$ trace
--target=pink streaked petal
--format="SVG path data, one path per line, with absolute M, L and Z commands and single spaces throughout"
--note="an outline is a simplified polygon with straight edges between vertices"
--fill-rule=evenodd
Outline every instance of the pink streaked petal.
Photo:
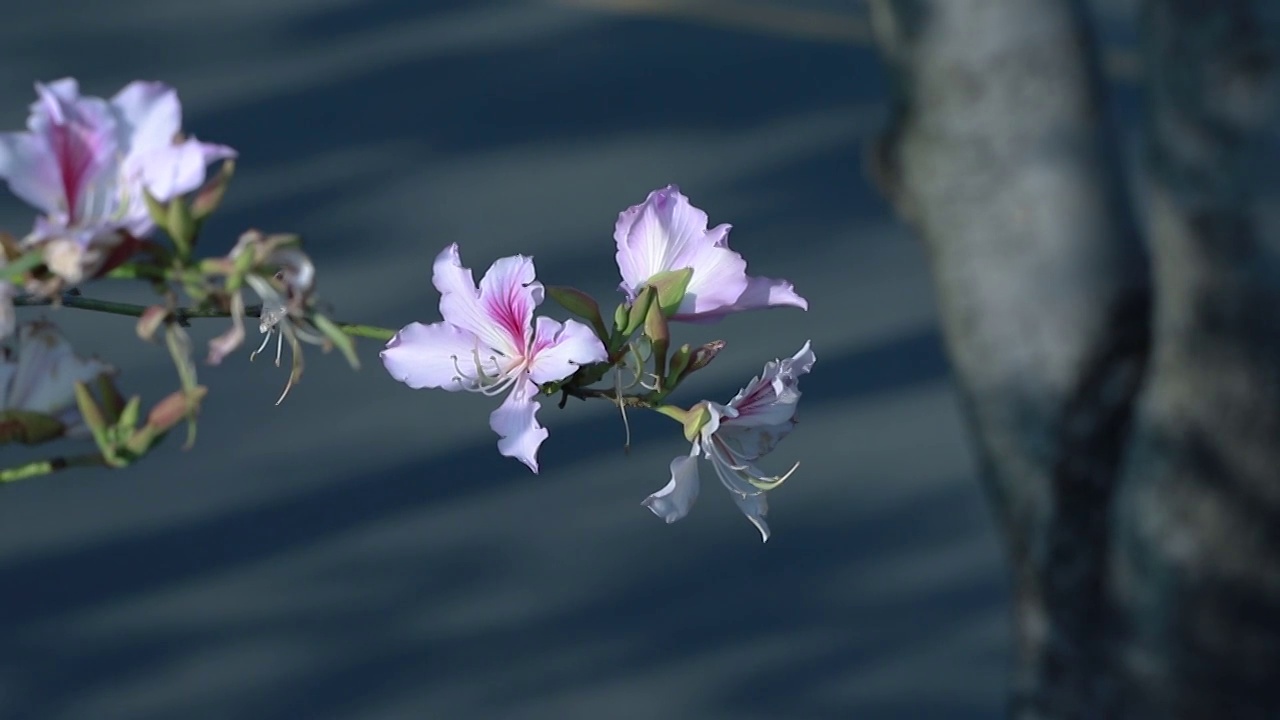
M 508 346 L 494 345 L 494 349 L 501 349 L 515 356 L 523 356 L 529 348 L 532 337 L 534 309 L 544 300 L 544 289 L 542 284 L 536 281 L 535 267 L 532 258 L 520 255 L 498 258 L 485 274 L 479 285 L 479 303 L 489 318 L 489 324 L 497 326 L 505 336 Z
M 385 368 L 392 378 L 415 389 L 436 388 L 453 391 L 475 388 L 473 372 L 465 379 L 461 377 L 461 371 L 474 371 L 476 339 L 472 334 L 447 323 L 424 324 L 415 322 L 403 327 L 380 354 Z
M 63 203 L 64 191 L 57 159 L 42 138 L 29 133 L 2 133 L 0 137 L 0 176 L 6 180 L 11 192 L 25 202 L 46 213 L 58 212 Z
M 69 98 L 63 89 L 37 84 L 40 101 L 34 106 L 29 125 L 41 139 L 53 157 L 61 183 L 63 206 L 74 224 L 80 214 L 82 201 L 94 199 L 82 197 L 86 190 L 97 185 L 103 173 L 114 170 L 120 149 L 116 136 L 116 121 L 106 102 L 94 97 Z
M 510 336 L 501 328 L 481 303 L 478 290 L 471 270 L 461 264 L 457 243 L 448 246 L 438 255 L 433 265 L 433 284 L 441 294 L 440 313 L 446 321 L 474 335 L 487 351 L 495 351 L 508 356 L 518 355 L 523 356 L 524 348 L 512 348 Z
M 663 488 L 652 494 L 641 503 L 655 514 L 669 524 L 685 517 L 695 503 L 699 493 L 700 482 L 696 456 L 682 456 L 674 459 L 670 465 L 671 479 Z
M 132 153 L 144 153 L 171 145 L 182 126 L 182 110 L 176 91 L 165 83 L 149 81 L 136 81 L 128 84 L 111 99 L 110 103 L 119 120 L 119 142 Z
M 790 421 L 793 417 L 801 394 L 798 387 L 799 378 L 810 371 L 816 359 L 807 341 L 797 353 L 789 358 L 771 361 L 766 364 L 761 375 L 747 384 L 728 404 L 737 411 L 736 417 L 726 423 L 743 427 L 767 425 L 776 425 Z
M 521 381 L 516 385 L 500 407 L 490 414 L 490 428 L 499 435 L 498 448 L 501 455 L 518 459 L 531 469 L 534 473 L 538 473 L 537 452 L 541 444 L 548 436 L 548 431 L 537 423 L 536 415 L 540 406 L 533 398 L 537 391 L 536 385 L 527 381 Z
M 607 357 L 606 348 L 590 327 L 574 320 L 568 320 L 563 323 L 541 315 L 536 322 L 536 331 L 528 371 L 532 380 L 539 384 L 561 380 L 573 374 L 581 365 L 604 361 Z

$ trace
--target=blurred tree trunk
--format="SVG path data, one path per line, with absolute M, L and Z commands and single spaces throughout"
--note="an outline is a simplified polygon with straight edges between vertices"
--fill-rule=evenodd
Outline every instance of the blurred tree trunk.
M 873 24 L 896 91 L 894 114 L 873 155 L 873 169 L 886 194 L 927 245 L 938 292 L 944 335 L 1007 546 L 1013 578 L 1017 648 L 1010 713 L 1017 718 L 1280 718 L 1280 246 L 1276 138 L 1273 110 L 1277 0 L 1146 0 L 1141 18 L 1147 74 L 1146 195 L 1142 214 L 1130 200 L 1105 110 L 1096 50 L 1082 4 L 1069 0 L 872 0 Z M 1134 218 L 1147 217 L 1147 252 Z

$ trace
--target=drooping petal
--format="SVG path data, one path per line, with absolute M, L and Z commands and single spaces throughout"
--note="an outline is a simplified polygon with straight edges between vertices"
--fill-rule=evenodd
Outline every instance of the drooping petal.
M 538 473 L 537 452 L 541 444 L 549 435 L 548 431 L 537 423 L 536 415 L 540 406 L 533 398 L 537 391 L 536 386 L 526 380 L 517 383 L 505 400 L 490 416 L 490 428 L 499 435 L 498 448 L 501 455 L 518 459 L 531 469 L 534 473 Z
M 172 145 L 182 126 L 182 110 L 176 91 L 165 83 L 149 81 L 135 81 L 128 84 L 111 99 L 110 103 L 119 120 L 119 140 L 122 146 L 128 148 L 130 153 L 145 153 Z
M 527 370 L 531 379 L 538 384 L 557 381 L 569 377 L 582 365 L 607 360 L 607 352 L 602 342 L 589 326 L 571 319 L 562 323 L 541 315 L 536 321 L 536 330 Z
M 385 369 L 394 379 L 415 389 L 437 388 L 453 391 L 475 388 L 476 338 L 468 332 L 446 322 L 428 325 L 414 322 L 402 328 L 380 353 Z
M 670 464 L 671 479 L 663 488 L 649 496 L 641 503 L 669 524 L 686 516 L 698 497 L 700 481 L 697 464 L 698 460 L 696 455 L 676 457 Z
M 766 494 L 762 493 L 745 497 L 737 494 L 731 493 L 735 502 L 746 517 L 761 533 L 762 542 L 767 542 L 770 536 L 770 530 L 765 519 L 768 509 Z
M 702 322 L 708 322 L 717 320 L 728 314 L 744 311 L 787 306 L 808 310 L 807 300 L 796 293 L 793 286 L 789 281 L 762 277 L 749 277 L 746 290 L 738 298 L 728 305 L 702 312 L 684 314 L 684 307 L 673 316 L 672 320 Z
M 644 202 L 620 213 L 615 230 L 616 258 L 623 281 L 621 287 L 631 299 L 646 281 L 659 272 L 692 268 L 693 272 L 685 299 L 678 310 L 684 314 L 708 313 L 735 302 L 747 288 L 746 263 L 739 255 L 728 248 L 726 239 L 730 226 L 724 223 L 708 231 L 708 215 L 691 204 L 674 184 L 650 193 Z

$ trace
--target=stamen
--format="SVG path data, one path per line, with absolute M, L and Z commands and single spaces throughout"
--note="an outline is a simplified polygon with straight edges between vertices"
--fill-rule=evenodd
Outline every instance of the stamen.
M 260 331 L 265 333 L 264 340 L 258 349 L 251 353 L 250 360 L 251 361 L 265 349 L 271 338 L 272 332 L 270 328 Z

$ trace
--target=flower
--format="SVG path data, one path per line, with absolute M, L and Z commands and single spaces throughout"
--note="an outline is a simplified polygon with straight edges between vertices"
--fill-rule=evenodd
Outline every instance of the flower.
M 280 366 L 284 341 L 289 341 L 293 355 L 291 372 L 284 391 L 275 404 L 281 403 L 302 372 L 301 342 L 328 347 L 326 338 L 307 323 L 305 317 L 315 285 L 315 268 L 308 255 L 301 250 L 296 236 L 280 234 L 264 235 L 260 231 L 252 230 L 243 234 L 225 260 L 227 266 L 234 267 L 245 253 L 252 255 L 251 269 L 242 279 L 260 297 L 259 332 L 264 335 L 262 343 L 250 356 L 250 361 L 267 347 L 273 335 L 278 339 L 274 365 Z M 229 298 L 232 320 L 229 330 L 209 341 L 208 363 L 215 365 L 243 343 L 245 306 L 242 293 L 237 290 Z M 252 270 L 260 267 L 279 267 L 270 279 Z
M 176 92 L 165 83 L 133 81 L 109 100 L 80 94 L 77 80 L 66 78 L 36 86 L 38 99 L 31 107 L 27 132 L 0 133 L 0 174 L 15 195 L 44 212 L 23 244 L 44 246 L 48 267 L 71 284 L 96 271 L 115 248 L 128 239 L 147 237 L 154 229 L 142 192 L 144 188 L 162 202 L 198 188 L 204 181 L 207 164 L 236 156 L 232 148 L 180 137 L 181 107 Z
M 796 293 L 788 281 L 746 276 L 746 264 L 742 257 L 728 247 L 727 236 L 731 226 L 723 223 L 708 231 L 707 214 L 692 205 L 674 184 L 650 193 L 644 202 L 620 213 L 615 230 L 616 258 L 623 281 L 619 287 L 632 301 L 648 280 L 660 272 L 693 268 L 693 273 L 684 298 L 672 319 L 690 321 L 713 321 L 733 312 L 782 306 L 792 306 L 807 310 L 807 301 Z
M 798 463 L 782 476 L 767 477 L 755 464 L 774 447 L 796 424 L 795 414 L 800 395 L 798 379 L 812 368 L 815 358 L 807 341 L 793 357 L 767 362 L 761 375 L 755 378 L 726 405 L 705 401 L 694 408 L 703 414 L 702 425 L 693 441 L 690 454 L 673 460 L 670 467 L 672 476 L 668 484 L 645 500 L 643 504 L 668 523 L 681 519 L 689 512 L 699 492 L 698 455 L 702 455 L 709 460 L 717 475 L 744 514 L 759 530 L 765 542 L 770 533 L 764 518 L 767 512 L 766 491 L 776 487 L 789 477 Z
M 432 283 L 441 294 L 440 311 L 444 321 L 428 325 L 414 322 L 401 329 L 380 354 L 388 374 L 412 388 L 438 388 L 450 391 L 466 390 L 492 396 L 510 391 L 503 403 L 490 416 L 490 428 L 499 435 L 498 450 L 504 456 L 516 458 L 537 473 L 536 452 L 549 433 L 536 422 L 538 385 L 570 377 L 580 365 L 607 360 L 606 349 L 590 327 L 571 319 L 562 323 L 544 316 L 534 318 L 534 310 L 544 299 L 544 286 L 536 280 L 533 259 L 518 254 L 495 261 L 476 287 L 471 270 L 461 265 L 456 243 L 444 249 L 434 262 Z
M 112 376 L 117 372 L 112 366 L 95 358 L 84 359 L 76 355 L 71 346 L 52 323 L 37 321 L 19 326 L 16 358 L 9 348 L 0 349 L 0 411 L 18 410 L 41 414 L 57 419 L 64 427 L 68 437 L 87 437 L 89 431 L 80 414 L 75 396 L 75 382 L 90 383 L 100 376 Z

